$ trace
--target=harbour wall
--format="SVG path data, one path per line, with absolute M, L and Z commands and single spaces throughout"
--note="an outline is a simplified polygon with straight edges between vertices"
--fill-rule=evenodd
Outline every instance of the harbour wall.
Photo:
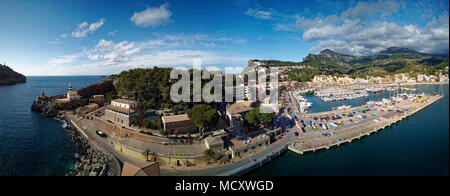
M 272 151 L 265 155 L 251 161 L 251 162 L 231 170 L 220 174 L 217 175 L 219 176 L 240 176 L 250 172 L 251 171 L 256 169 L 271 161 L 272 159 L 276 158 L 288 150 L 287 144 L 283 146 L 279 147 L 273 151 Z

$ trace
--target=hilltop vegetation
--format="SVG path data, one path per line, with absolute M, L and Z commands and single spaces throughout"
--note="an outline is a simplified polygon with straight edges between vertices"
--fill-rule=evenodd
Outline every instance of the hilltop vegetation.
M 289 80 L 302 81 L 308 81 L 316 75 L 325 73 L 335 75 L 339 75 L 346 74 L 352 77 L 363 76 L 382 76 L 391 75 L 399 73 L 408 73 L 412 75 L 423 74 L 434 75 L 440 72 L 448 75 L 448 57 L 423 53 L 418 52 L 414 50 L 405 48 L 392 47 L 375 55 L 358 57 L 349 55 L 340 54 L 328 49 L 323 50 L 317 54 L 310 54 L 301 62 L 288 62 L 272 60 L 255 60 L 263 63 L 265 67 L 298 66 L 302 65 L 307 68 L 301 69 L 291 69 L 284 73 L 289 76 Z
M 176 103 L 171 100 L 170 95 L 171 86 L 179 80 L 170 80 L 170 74 L 173 68 L 161 68 L 155 67 L 150 69 L 135 69 L 127 71 L 124 71 L 117 75 L 113 75 L 108 78 L 108 80 L 113 80 L 115 88 L 106 94 L 105 99 L 107 102 L 115 98 L 122 97 L 136 100 L 141 108 L 145 110 L 148 109 L 161 109 L 170 108 L 175 114 L 184 113 L 188 110 L 201 103 L 194 103 L 190 102 L 188 103 L 182 102 Z M 210 80 L 202 80 L 202 86 L 208 82 Z M 192 83 L 191 86 L 191 100 L 193 95 L 192 89 Z M 191 77 L 192 79 L 192 70 L 190 70 Z M 215 106 L 215 104 L 209 104 Z
M 168 68 L 160 68 L 156 67 L 152 69 L 135 69 L 127 71 L 124 71 L 117 75 L 112 75 L 109 79 L 114 80 L 115 85 L 115 90 L 110 92 L 106 96 L 107 101 L 119 97 L 124 97 L 133 99 L 137 101 L 141 107 L 145 109 L 158 108 L 168 108 L 175 105 L 170 99 L 170 87 L 174 82 L 170 81 L 170 73 L 172 69 Z
M 12 70 L 12 69 L 5 65 L 0 65 L 0 86 L 3 85 L 12 85 L 18 83 L 25 83 L 26 81 L 26 77 L 23 75 Z
M 324 75 L 328 72 L 324 71 L 321 71 L 313 69 L 306 68 L 304 69 L 291 69 L 285 72 L 284 74 L 288 75 L 288 80 L 292 80 L 302 82 L 307 82 L 313 79 L 315 75 Z
M 368 74 L 376 72 L 395 73 L 413 70 L 412 67 L 422 67 L 421 70 L 425 72 L 435 72 L 432 70 L 442 69 L 441 63 L 448 62 L 448 58 L 436 55 L 432 55 L 418 52 L 407 48 L 402 48 L 392 47 L 373 56 L 366 56 L 356 57 L 347 55 L 343 55 L 326 49 L 317 54 L 311 54 L 306 57 L 303 62 L 306 65 L 314 67 L 324 67 L 337 73 L 346 74 Z

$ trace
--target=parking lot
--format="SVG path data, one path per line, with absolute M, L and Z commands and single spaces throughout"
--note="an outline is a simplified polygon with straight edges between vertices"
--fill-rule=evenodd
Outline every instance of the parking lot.
M 359 124 L 370 120 L 377 121 L 381 121 L 385 118 L 389 118 L 397 113 L 397 111 L 383 107 L 378 106 L 374 105 L 367 105 L 351 108 L 326 112 L 303 115 L 297 119 L 299 123 L 302 127 L 305 135 L 312 135 L 321 134 L 325 136 L 334 135 L 333 131 L 348 127 L 352 125 Z

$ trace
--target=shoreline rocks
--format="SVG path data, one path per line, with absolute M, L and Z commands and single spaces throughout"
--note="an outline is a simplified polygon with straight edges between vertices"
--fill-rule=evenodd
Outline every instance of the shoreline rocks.
M 79 95 L 83 97 L 83 99 L 69 102 L 59 102 L 56 100 L 66 98 L 65 94 L 53 96 L 46 96 L 43 92 L 41 96 L 36 98 L 31 106 L 31 110 L 42 114 L 48 117 L 57 119 L 59 121 L 68 125 L 65 129 L 70 140 L 76 145 L 78 152 L 75 156 L 76 163 L 73 169 L 69 174 L 71 176 L 119 176 L 121 171 L 121 166 L 118 160 L 112 155 L 103 151 L 90 142 L 65 119 L 64 115 L 64 111 L 70 111 L 82 106 L 89 104 L 89 98 L 95 95 L 108 93 L 114 89 L 113 81 L 109 80 L 106 80 L 78 90 Z
M 71 176 L 120 176 L 120 172 L 121 170 L 120 165 L 116 159 L 110 155 L 109 155 L 98 149 L 89 142 L 87 138 L 80 134 L 81 133 L 74 128 L 69 123 L 67 128 L 66 128 L 69 139 L 77 146 L 78 152 L 75 156 L 77 160 L 73 169 L 69 174 Z

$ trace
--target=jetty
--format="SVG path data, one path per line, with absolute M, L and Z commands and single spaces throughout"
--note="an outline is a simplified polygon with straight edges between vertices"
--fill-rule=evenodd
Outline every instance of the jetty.
M 395 104 L 393 108 L 389 109 L 385 106 L 363 106 L 340 112 L 340 114 L 347 114 L 346 117 L 340 119 L 336 119 L 332 124 L 340 124 L 338 127 L 326 130 L 322 130 L 302 129 L 305 130 L 295 142 L 291 143 L 288 147 L 289 150 L 298 154 L 302 155 L 307 152 L 315 152 L 321 150 L 327 150 L 333 147 L 342 145 L 362 138 L 382 130 L 400 121 L 411 116 L 439 100 L 444 97 L 441 95 L 421 95 L 420 98 L 414 98 L 403 100 Z M 304 119 L 318 119 L 317 121 L 325 124 L 324 120 L 317 118 L 317 116 L 325 116 L 334 114 L 330 112 L 311 114 L 304 116 Z M 335 115 L 339 115 L 338 112 L 334 111 Z M 349 118 L 348 114 L 352 114 Z

